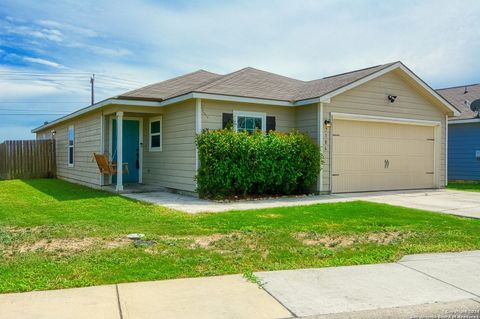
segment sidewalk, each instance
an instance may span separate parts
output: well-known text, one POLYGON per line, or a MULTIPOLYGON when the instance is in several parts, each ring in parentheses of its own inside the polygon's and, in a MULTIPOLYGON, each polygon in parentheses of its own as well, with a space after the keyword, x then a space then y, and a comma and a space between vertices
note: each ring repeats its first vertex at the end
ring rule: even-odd
POLYGON ((467 314, 480 315, 480 251, 456 253, 411 255, 404 257, 399 263, 265 272, 255 274, 264 284, 262 289, 238 275, 121 284, 82 288, 22 293, 0 295, 0 318, 24 319, 29 318, 69 319, 84 318, 94 319, 107 318, 119 319, 180 318, 286 318, 298 317, 319 318, 409 318, 416 314, 425 316, 463 311, 467 314))

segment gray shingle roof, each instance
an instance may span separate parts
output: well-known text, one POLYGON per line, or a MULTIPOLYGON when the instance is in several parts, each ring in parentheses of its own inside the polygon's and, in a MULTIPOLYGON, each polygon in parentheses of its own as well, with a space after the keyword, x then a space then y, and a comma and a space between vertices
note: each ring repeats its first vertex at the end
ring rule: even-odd
POLYGON ((480 99, 480 84, 473 84, 469 85, 447 88, 435 90, 452 104, 461 112, 460 116, 455 117, 451 117, 450 120, 455 120, 468 119, 475 118, 477 114, 470 109, 470 103, 477 99, 480 99), (465 89, 467 89, 467 93, 465 93, 465 89))
POLYGON ((201 70, 131 91, 118 96, 120 98, 145 99, 161 101, 191 92, 196 92, 236 96, 278 100, 291 102, 301 100, 319 97, 396 63, 394 62, 354 71, 311 81, 304 81, 283 76, 249 67, 224 75, 217 74, 201 70))
POLYGON ((203 70, 198 70, 198 71, 190 73, 177 77, 153 84, 127 92, 119 96, 122 98, 132 98, 154 100, 159 101, 164 100, 190 92, 196 88, 223 77, 224 76, 203 70))

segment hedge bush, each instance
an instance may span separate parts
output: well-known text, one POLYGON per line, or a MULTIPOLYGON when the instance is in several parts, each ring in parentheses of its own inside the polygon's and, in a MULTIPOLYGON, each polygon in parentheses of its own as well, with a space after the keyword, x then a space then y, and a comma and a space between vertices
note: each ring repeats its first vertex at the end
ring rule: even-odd
POLYGON ((197 177, 198 190, 200 197, 213 198, 222 198, 237 195, 278 195, 308 193, 317 180, 322 159, 319 148, 309 137, 296 131, 289 133, 270 132, 268 135, 258 131, 251 134, 247 132, 236 132, 230 128, 221 130, 205 130, 197 136, 196 142, 198 147, 200 166, 197 177))

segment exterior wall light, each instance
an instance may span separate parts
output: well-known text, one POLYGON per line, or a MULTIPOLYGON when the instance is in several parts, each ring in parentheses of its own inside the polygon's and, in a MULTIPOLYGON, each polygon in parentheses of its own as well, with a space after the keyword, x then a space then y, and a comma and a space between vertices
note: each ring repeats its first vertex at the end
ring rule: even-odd
POLYGON ((396 95, 388 95, 388 100, 392 103, 394 103, 397 97, 396 95))
POLYGON ((330 120, 326 120, 325 119, 324 124, 326 128, 330 128, 331 126, 331 121, 330 120))

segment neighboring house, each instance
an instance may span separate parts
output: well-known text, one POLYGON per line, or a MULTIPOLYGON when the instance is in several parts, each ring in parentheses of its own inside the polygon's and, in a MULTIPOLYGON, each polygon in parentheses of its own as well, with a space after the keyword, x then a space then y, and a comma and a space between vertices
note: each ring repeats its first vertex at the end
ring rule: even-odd
POLYGON ((469 85, 442 89, 436 90, 440 94, 458 109, 461 113, 460 115, 449 119, 448 150, 448 176, 449 180, 480 180, 480 119, 477 112, 471 111, 470 104, 474 101, 480 98, 480 84, 469 85))
POLYGON ((102 101, 35 129, 38 138, 49 138, 53 132, 57 143, 57 174, 59 178, 99 188, 113 182, 119 192, 123 190, 124 184, 142 183, 147 187, 195 193, 196 188, 195 175, 199 165, 194 137, 204 129, 221 129, 231 118, 237 130, 258 128, 264 131, 274 130, 286 132, 296 129, 307 134, 320 146, 326 159, 315 189, 321 193, 445 187, 446 181, 446 117, 460 114, 454 107, 399 61, 311 81, 302 81, 248 67, 223 76, 202 70, 148 86, 102 101), (106 153, 115 161, 128 162, 129 175, 119 173, 112 178, 101 175, 93 158, 93 152, 106 153))

